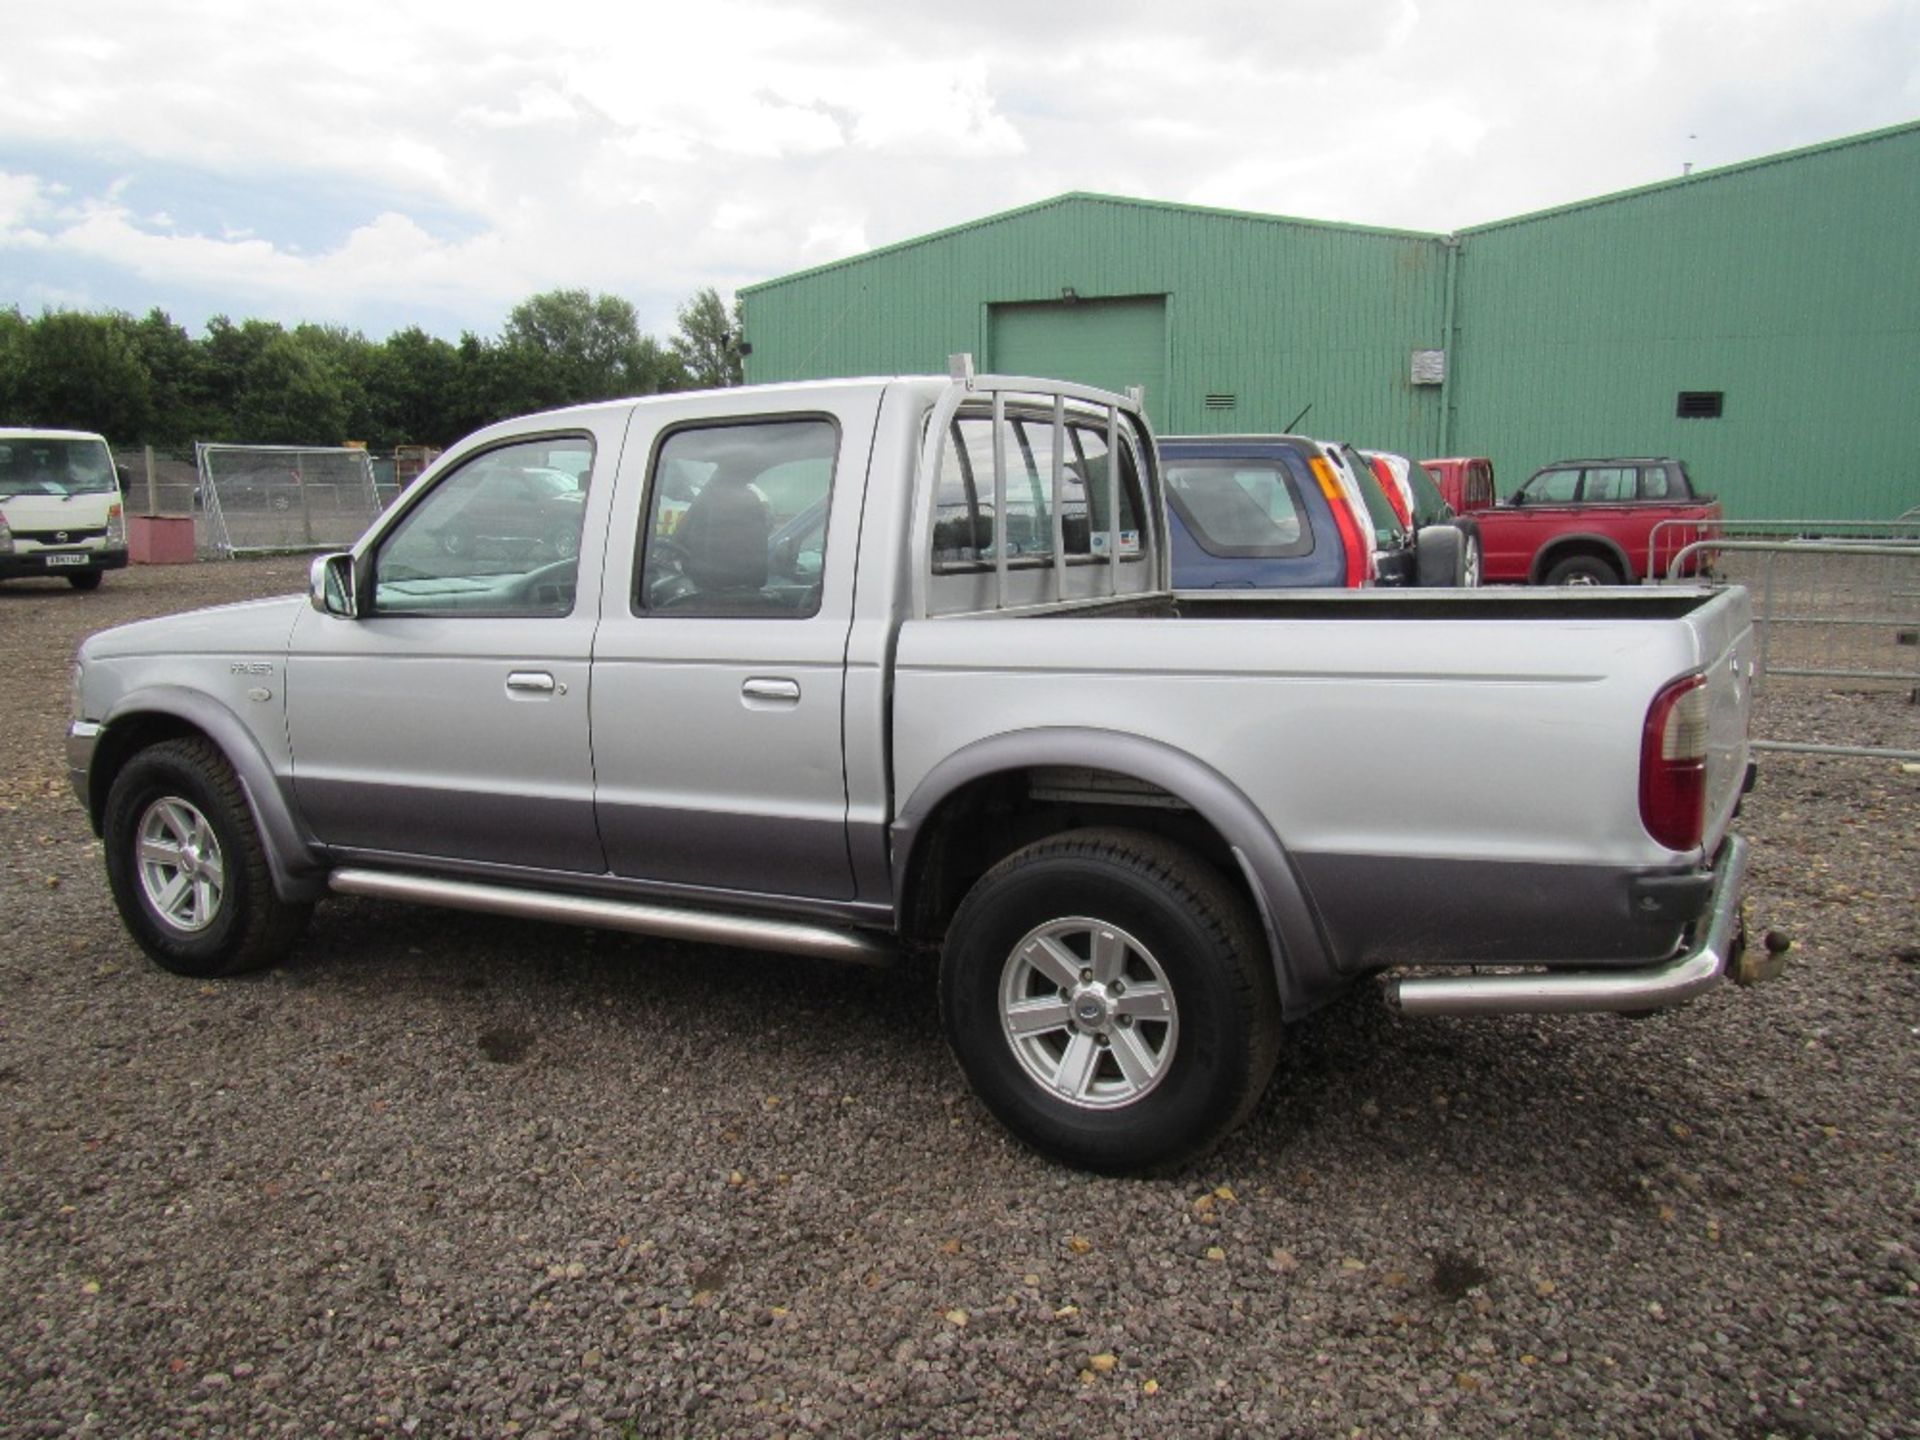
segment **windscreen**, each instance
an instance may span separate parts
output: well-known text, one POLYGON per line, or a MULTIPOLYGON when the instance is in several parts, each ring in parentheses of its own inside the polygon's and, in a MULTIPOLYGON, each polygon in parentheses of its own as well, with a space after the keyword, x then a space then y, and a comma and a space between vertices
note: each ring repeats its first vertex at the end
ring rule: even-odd
POLYGON ((107 446, 97 438, 45 438, 27 437, 0 440, 0 497, 31 495, 56 496, 116 492, 117 481, 107 446))

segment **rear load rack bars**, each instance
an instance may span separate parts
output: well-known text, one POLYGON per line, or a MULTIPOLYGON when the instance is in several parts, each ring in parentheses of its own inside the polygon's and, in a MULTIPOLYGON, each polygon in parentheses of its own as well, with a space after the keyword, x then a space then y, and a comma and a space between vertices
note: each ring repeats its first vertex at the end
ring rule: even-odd
MULTIPOLYGON (((1069 399, 1105 413, 1107 469, 1106 595, 1120 595, 1122 466, 1121 453, 1122 415, 1129 417, 1142 450, 1138 460, 1143 498, 1152 496, 1145 469, 1157 464, 1144 411, 1144 392, 1137 386, 1122 394, 1071 382, 1035 377, 975 374, 971 353, 949 356, 951 382, 934 407, 922 449, 913 522, 913 613, 922 619, 931 614, 930 566, 944 452, 953 439, 953 424, 964 404, 986 398, 991 405, 994 526, 994 611, 1008 610, 1008 534, 1007 396, 1013 395, 1051 402, 1053 428, 1048 503, 1051 514, 1052 599, 1063 600, 1067 593, 1062 496, 1065 488, 1066 406, 1069 399)), ((1135 523, 1160 534, 1156 518, 1142 514, 1135 523)), ((1155 554, 1164 549, 1156 539, 1155 554)))

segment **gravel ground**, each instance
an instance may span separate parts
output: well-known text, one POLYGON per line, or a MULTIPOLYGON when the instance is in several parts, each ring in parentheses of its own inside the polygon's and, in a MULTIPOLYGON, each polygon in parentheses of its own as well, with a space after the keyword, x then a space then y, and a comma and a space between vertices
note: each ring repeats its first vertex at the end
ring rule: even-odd
MULTIPOLYGON (((1772 757, 1742 826, 1756 843, 1751 915, 1797 941, 1787 979, 1651 1019, 1400 1020, 1368 994, 1296 1027, 1272 1091, 1252 1122, 1200 1168, 1168 1181, 1122 1182, 1059 1170, 1015 1145, 975 1106, 940 1042, 928 979, 356 901, 323 905, 292 964, 219 985, 180 980, 148 964, 121 931, 61 761, 68 656, 85 631, 123 619, 300 586, 304 566, 280 560, 124 572, 91 597, 37 582, 0 586, 0 917, 0 1434, 13 1435, 1542 1435, 1888 1436, 1920 1433, 1920 1179, 1915 1056, 1920 1024, 1920 777, 1888 764, 1772 757)), ((1861 699, 1805 692, 1768 701, 1794 726, 1861 699)), ((1913 709, 1885 696, 1889 727, 1913 742, 1913 709)))

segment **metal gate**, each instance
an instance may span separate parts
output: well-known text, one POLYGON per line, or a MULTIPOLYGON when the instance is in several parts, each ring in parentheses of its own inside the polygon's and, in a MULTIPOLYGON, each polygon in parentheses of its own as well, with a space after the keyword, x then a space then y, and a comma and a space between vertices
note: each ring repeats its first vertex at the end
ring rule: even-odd
POLYGON ((353 544, 382 509, 367 451, 353 447, 258 446, 201 442, 195 448, 206 535, 216 553, 228 556, 262 552, 343 549, 353 544))
POLYGON ((1797 728, 1816 733, 1766 734, 1771 707, 1758 705, 1754 748, 1920 762, 1920 539, 1758 539, 1725 537, 1694 542, 1676 554, 1667 576, 1672 581, 1697 559, 1709 558, 1720 577, 1746 587, 1752 596, 1757 646, 1756 698, 1787 685, 1816 688, 1848 703, 1826 707, 1816 719, 1797 728))

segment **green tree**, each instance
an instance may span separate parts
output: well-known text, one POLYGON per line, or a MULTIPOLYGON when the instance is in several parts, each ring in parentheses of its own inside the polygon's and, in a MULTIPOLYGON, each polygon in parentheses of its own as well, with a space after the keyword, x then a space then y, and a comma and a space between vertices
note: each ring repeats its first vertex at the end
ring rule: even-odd
POLYGON ((0 424, 17 424, 24 418, 26 401, 24 382, 29 323, 15 305, 0 309, 0 424))
POLYGON ((744 330, 742 308, 737 297, 730 311, 714 287, 705 287, 677 311, 678 333, 668 342, 693 388, 715 388, 743 384, 741 344, 744 330))
POLYGON ((345 437, 349 410, 339 382, 322 355, 312 347, 283 332, 271 336, 247 362, 235 404, 234 429, 246 444, 339 445, 345 437))
POLYGON ((379 419, 374 394, 377 347, 358 331, 351 331, 341 327, 302 323, 289 332, 289 337, 328 378, 339 394, 343 417, 341 436, 374 443, 379 419))
POLYGON ((376 349, 367 386, 376 416, 369 438, 376 450, 404 443, 424 444, 444 447, 473 427, 459 409, 462 387, 462 352, 446 341, 431 336, 416 326, 393 334, 376 349))
POLYGON ((146 317, 132 324, 128 334, 148 373, 151 418, 145 435, 124 438, 165 447, 184 447, 208 430, 208 410, 205 400, 200 346, 163 311, 155 307, 146 317))
POLYGON ((544 292, 518 304, 510 314, 498 348, 508 356, 504 370, 515 378, 530 409, 650 393, 672 387, 678 370, 656 341, 640 333, 635 308, 622 298, 575 289, 544 292))
POLYGON ((144 434, 152 414, 147 370, 130 334, 132 325, 128 317, 114 313, 94 314, 62 311, 46 313, 26 328, 20 384, 23 391, 22 420, 35 425, 96 430, 120 441, 136 440, 144 434))
POLYGON ((286 336, 279 323, 249 319, 237 325, 221 314, 208 321, 206 335, 199 345, 199 385, 203 431, 195 439, 247 443, 270 443, 261 435, 249 433, 241 411, 248 406, 247 392, 256 363, 267 348, 286 336))

